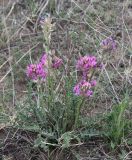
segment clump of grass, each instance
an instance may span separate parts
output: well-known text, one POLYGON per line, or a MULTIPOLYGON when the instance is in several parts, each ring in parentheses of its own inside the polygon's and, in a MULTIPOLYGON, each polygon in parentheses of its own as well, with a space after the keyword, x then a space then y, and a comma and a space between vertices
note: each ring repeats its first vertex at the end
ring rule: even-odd
POLYGON ((129 132, 129 128, 130 129, 132 124, 131 120, 127 119, 125 115, 125 112, 128 107, 129 109, 129 102, 126 98, 125 100, 124 100, 119 104, 113 107, 112 112, 107 115, 106 118, 106 123, 105 128, 104 130, 106 131, 105 134, 110 140, 111 146, 113 148, 117 147, 116 146, 121 144, 124 140, 124 139, 129 132))

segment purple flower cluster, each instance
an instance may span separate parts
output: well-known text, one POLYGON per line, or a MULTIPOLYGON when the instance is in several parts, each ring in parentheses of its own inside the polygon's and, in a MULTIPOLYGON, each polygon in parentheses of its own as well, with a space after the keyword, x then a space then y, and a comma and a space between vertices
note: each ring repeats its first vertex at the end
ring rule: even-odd
POLYGON ((100 44, 102 48, 106 49, 110 49, 115 50, 116 48, 116 44, 115 40, 111 37, 107 37, 106 39, 102 40, 100 44))
POLYGON ((97 83, 96 80, 91 80, 92 77, 87 76, 91 74, 90 73, 94 71, 97 67, 101 67, 100 66, 97 62, 96 57, 94 56, 85 55, 85 56, 80 58, 77 62, 76 69, 77 67, 77 70, 82 72, 82 79, 79 83, 78 82, 75 86, 73 90, 75 94, 75 95, 80 96, 91 97, 93 93, 92 88, 97 85, 95 84, 97 83))
POLYGON ((62 59, 61 59, 57 57, 55 57, 52 62, 52 67, 56 69, 57 69, 61 66, 63 62, 62 59))
MULTIPOLYGON (((43 54, 38 64, 30 64, 27 66, 27 70, 26 73, 27 71, 27 76, 33 80, 41 79, 44 80, 46 78, 47 74, 47 67, 50 67, 48 66, 47 65, 48 58, 46 53, 43 53, 43 54)), ((54 60, 53 58, 53 62, 51 66, 51 67, 57 69, 61 66, 63 62, 62 59, 61 59, 57 57, 56 56, 54 60)))
POLYGON ((76 68, 81 71, 86 72, 90 70, 91 68, 95 68, 97 64, 96 57, 95 56, 91 56, 87 55, 85 56, 80 58, 77 62, 76 68))
POLYGON ((44 80, 45 79, 47 74, 43 67, 44 66, 40 63, 38 64, 29 64, 27 67, 27 76, 32 79, 35 80, 39 79, 40 78, 44 80))
POLYGON ((95 80, 90 82, 86 81, 87 80, 83 80, 81 81, 75 85, 74 89, 73 90, 75 94, 75 95, 79 96, 90 97, 93 95, 92 86, 93 88, 96 84, 96 81, 95 80))

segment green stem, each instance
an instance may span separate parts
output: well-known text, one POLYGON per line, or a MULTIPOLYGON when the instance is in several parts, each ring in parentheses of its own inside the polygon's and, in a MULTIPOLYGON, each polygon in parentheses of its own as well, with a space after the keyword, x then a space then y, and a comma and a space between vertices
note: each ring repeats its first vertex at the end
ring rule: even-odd
POLYGON ((80 111, 84 103, 84 99, 83 99, 78 103, 77 107, 77 111, 75 115, 75 123, 74 128, 77 128, 79 120, 80 111))
POLYGON ((40 108, 40 85, 38 83, 37 88, 37 95, 38 93, 37 102, 37 108, 40 108))

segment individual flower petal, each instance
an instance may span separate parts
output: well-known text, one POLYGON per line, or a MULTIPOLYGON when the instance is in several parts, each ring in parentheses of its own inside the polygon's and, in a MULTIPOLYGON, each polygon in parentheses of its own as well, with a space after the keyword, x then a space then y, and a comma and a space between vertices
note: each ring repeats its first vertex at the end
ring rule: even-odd
POLYGON ((73 90, 73 91, 75 94, 76 95, 80 95, 80 88, 78 83, 77 86, 76 84, 73 90))
POLYGON ((46 65, 47 59, 47 54, 45 53, 43 53, 42 58, 41 56, 40 62, 42 65, 46 65))
POLYGON ((86 96, 91 97, 93 95, 93 91, 92 90, 88 90, 86 94, 86 96))
POLYGON ((92 80, 91 82, 91 86, 96 86, 97 82, 96 80, 92 80))

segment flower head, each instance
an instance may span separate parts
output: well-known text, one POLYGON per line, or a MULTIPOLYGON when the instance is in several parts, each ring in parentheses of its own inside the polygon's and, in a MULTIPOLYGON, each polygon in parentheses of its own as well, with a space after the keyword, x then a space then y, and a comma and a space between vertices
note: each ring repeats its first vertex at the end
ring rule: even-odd
POLYGON ((116 48, 116 44, 115 40, 111 37, 107 37, 106 39, 102 40, 100 44, 102 47, 102 48, 107 49, 111 49, 115 50, 116 48))
POLYGON ((91 97, 93 95, 93 91, 91 90, 93 86, 94 87, 92 83, 85 80, 83 80, 81 81, 75 85, 74 89, 73 90, 74 94, 78 96, 91 97))
POLYGON ((57 69, 61 66, 63 62, 61 58, 55 57, 52 62, 52 67, 56 69, 57 69))
POLYGON ((95 68, 97 64, 96 57, 95 56, 91 56, 87 55, 85 56, 80 58, 77 62, 76 68, 81 71, 86 72, 90 70, 91 68, 95 68))
POLYGON ((47 74, 43 67, 44 66, 40 63, 38 64, 30 64, 27 66, 27 70, 26 73, 27 71, 27 76, 33 80, 36 80, 40 78, 43 79, 45 79, 47 74))

